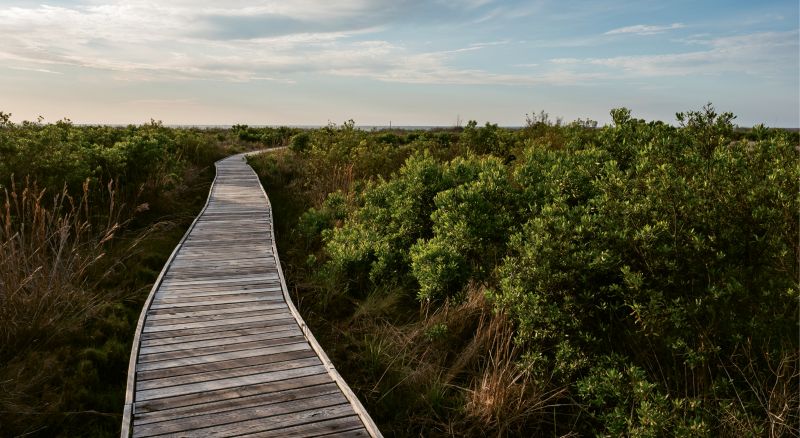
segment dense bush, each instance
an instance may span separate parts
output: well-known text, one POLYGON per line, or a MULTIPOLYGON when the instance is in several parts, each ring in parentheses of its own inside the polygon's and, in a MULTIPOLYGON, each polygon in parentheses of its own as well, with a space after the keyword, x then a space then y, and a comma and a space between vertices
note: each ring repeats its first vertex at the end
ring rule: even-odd
POLYGON ((224 154, 215 132, 192 129, 172 129, 154 121, 143 125, 120 128, 104 126, 76 126, 67 120, 46 124, 39 122, 11 123, 7 115, 0 113, 0 149, 2 156, 0 163, 0 186, 9 186, 13 175, 18 181, 29 177, 35 179, 39 187, 59 192, 65 184, 70 193, 79 193, 84 182, 88 180, 105 184, 114 180, 118 195, 132 202, 139 192, 146 192, 151 207, 156 207, 157 200, 178 187, 190 166, 207 166, 224 154))
POLYGON ((328 269, 341 278, 363 285, 367 277, 373 281, 400 279, 407 275, 410 263, 408 248, 430 231, 431 223, 430 215, 433 209, 435 193, 444 188, 442 169, 430 155, 417 155, 408 159, 397 177, 368 186, 360 197, 361 206, 344 225, 326 232, 323 236, 327 243, 326 250, 330 258, 328 269))
MULTIPOLYGON (((798 434, 800 399, 795 387, 798 380, 798 225, 800 168, 796 133, 757 127, 750 131, 735 128, 732 113, 717 114, 710 105, 698 111, 677 114, 678 126, 635 119, 627 108, 611 110, 613 125, 598 128, 595 121, 552 122, 545 113, 529 116, 527 126, 517 131, 471 122, 461 131, 374 134, 354 129, 352 123, 313 131, 289 153, 272 162, 275 170, 292 162, 292 180, 272 190, 288 189, 314 207, 293 223, 313 260, 288 276, 293 284, 329 303, 326 296, 347 296, 337 311, 342 327, 329 343, 336 361, 349 361, 355 349, 383 372, 350 373, 347 378, 368 388, 383 388, 393 395, 361 393, 385 429, 397 433, 443 433, 455 423, 470 433, 525 431, 637 436, 798 434), (503 408, 477 405, 493 401, 479 388, 487 383, 524 394, 527 401, 506 401, 503 408), (499 323, 486 323, 475 291, 483 291, 499 323), (506 319, 513 325, 514 344, 497 341, 504 331, 506 319), (442 349, 436 359, 412 341, 442 349), (414 315, 408 305, 416 301, 421 311, 414 315)), ((316 311, 313 305, 302 310, 313 318, 316 311)))
POLYGON ((445 298, 463 289, 468 281, 484 281, 502 256, 509 231, 516 219, 516 198, 509 181, 506 168, 498 158, 492 157, 480 158, 469 156, 465 159, 455 159, 445 166, 444 175, 450 187, 437 193, 434 198, 435 208, 431 215, 433 237, 427 240, 420 239, 411 249, 413 273, 419 284, 419 299, 434 300, 445 298))
MULTIPOLYGON (((797 351, 797 338, 789 334, 797 331, 797 194, 798 169, 796 147, 780 135, 755 143, 729 141, 730 117, 716 118, 707 112, 704 117, 694 117, 690 128, 677 129, 661 124, 646 126, 642 121, 626 120, 609 131, 654 133, 651 140, 622 155, 628 162, 624 168, 611 158, 617 151, 608 147, 611 156, 598 156, 584 178, 569 178, 583 188, 583 199, 557 194, 545 197, 541 210, 512 239, 512 251, 501 267, 498 303, 510 310, 519 324, 518 337, 531 345, 526 359, 538 372, 555 371, 566 383, 577 379, 583 395, 590 400, 604 400, 605 386, 593 384, 600 374, 626 369, 655 393, 674 403, 652 408, 666 411, 653 414, 638 410, 632 398, 615 413, 607 411, 613 404, 593 403, 591 411, 613 433, 621 423, 633 429, 647 425, 660 434, 675 428, 675 418, 693 418, 692 427, 716 428, 729 403, 750 392, 739 370, 751 367, 760 370, 759 381, 775 381, 766 358, 786 357, 797 351), (739 347, 758 344, 762 356, 749 363, 735 356, 739 347), (738 383, 721 390, 734 374, 738 383), (582 379, 589 364, 595 366, 589 376, 582 379), (596 363, 614 364, 598 371, 596 363)), ((742 414, 766 413, 756 397, 742 414)), ((579 159, 582 151, 563 164, 570 169, 586 169, 579 159)))
POLYGON ((167 128, 157 122, 119 128, 103 126, 76 126, 66 120, 55 123, 30 122, 12 123, 8 114, 0 113, 0 436, 110 436, 118 433, 123 404, 130 345, 144 298, 170 252, 205 200, 215 160, 244 148, 228 131, 167 128))
POLYGON ((257 143, 263 147, 274 147, 285 146, 293 136, 299 134, 300 130, 296 128, 284 127, 262 127, 258 128, 240 124, 232 126, 231 131, 240 140, 251 143, 257 143))

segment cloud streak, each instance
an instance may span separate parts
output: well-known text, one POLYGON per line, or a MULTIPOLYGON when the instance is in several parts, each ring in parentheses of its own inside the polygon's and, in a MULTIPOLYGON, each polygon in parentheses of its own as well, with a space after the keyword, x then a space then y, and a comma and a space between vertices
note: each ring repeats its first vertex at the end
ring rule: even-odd
POLYGON ((56 71, 50 70, 42 68, 32 68, 28 67, 12 66, 13 67, 8 67, 13 70, 24 71, 36 72, 40 73, 53 74, 60 75, 63 73, 56 71))
POLYGON ((564 68, 572 67, 573 69, 601 67, 608 78, 614 77, 619 79, 703 75, 721 75, 733 73, 745 74, 766 79, 774 78, 786 74, 797 73, 796 54, 800 48, 798 44, 798 30, 787 32, 767 32, 744 35, 696 40, 692 42, 705 46, 707 50, 653 55, 621 56, 602 58, 557 58, 549 60, 551 64, 564 68))
POLYGON ((641 24, 623 27, 610 30, 604 33, 606 35, 623 35, 628 34, 644 36, 649 35, 654 35, 664 33, 668 31, 684 28, 687 27, 681 23, 673 23, 669 25, 645 25, 641 24))
MULTIPOLYGON (((104 4, 90 3, 69 7, 61 6, 13 7, 0 9, 0 34, 7 43, 0 51, 0 59, 13 60, 18 68, 57 74, 60 65, 114 71, 118 78, 128 80, 181 80, 274 81, 292 84, 297 73, 312 73, 368 78, 386 82, 441 84, 565 85, 633 77, 681 76, 737 72, 765 76, 776 75, 792 61, 785 54, 797 49, 797 32, 756 34, 692 40, 693 44, 704 46, 704 50, 663 54, 586 58, 559 58, 533 63, 530 71, 515 73, 500 66, 494 69, 455 66, 460 56, 491 51, 511 43, 509 39, 465 44, 454 49, 417 52, 400 43, 372 37, 388 24, 397 3, 381 0, 350 0, 334 3, 315 0, 250 2, 234 0, 221 9, 216 2, 177 0, 166 5, 144 0, 104 4)), ((610 29, 604 35, 653 35, 686 27, 681 22, 668 25, 635 25, 610 29)), ((486 8, 499 8, 487 0, 466 0, 453 3, 433 2, 430 7, 469 10, 480 16, 486 8)), ((411 6, 418 6, 423 2, 411 2, 411 6)))
MULTIPOLYGON (((544 72, 534 75, 512 74, 476 68, 459 68, 452 65, 456 57, 463 53, 483 51, 510 44, 509 40, 470 43, 451 50, 414 52, 403 45, 369 37, 387 23, 386 18, 395 7, 393 2, 357 0, 335 3, 306 0, 298 2, 259 2, 254 6, 248 2, 234 1, 224 9, 209 1, 193 2, 181 0, 164 5, 139 0, 122 3, 60 7, 10 8, 0 9, 0 34, 10 43, 0 50, 0 57, 24 63, 23 68, 57 70, 59 66, 70 66, 115 72, 117 79, 146 81, 159 80, 224 80, 238 82, 261 80, 294 83, 293 76, 299 73, 312 73, 369 78, 381 81, 420 84, 567 84, 583 78, 583 74, 544 72)), ((460 8, 477 11, 492 4, 487 0, 466 0, 461 2, 442 2, 438 8, 460 8)))

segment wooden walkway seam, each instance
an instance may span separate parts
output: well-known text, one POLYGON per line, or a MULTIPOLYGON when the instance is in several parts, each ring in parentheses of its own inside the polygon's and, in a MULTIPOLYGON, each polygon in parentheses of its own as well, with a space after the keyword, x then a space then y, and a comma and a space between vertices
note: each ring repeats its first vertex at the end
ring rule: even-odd
POLYGON ((147 297, 138 321, 130 356, 121 437, 175 436, 382 436, 369 414, 335 368, 292 302, 281 266, 274 238, 271 204, 255 172, 244 160, 250 153, 231 156, 215 163, 216 173, 205 204, 169 257, 147 297))

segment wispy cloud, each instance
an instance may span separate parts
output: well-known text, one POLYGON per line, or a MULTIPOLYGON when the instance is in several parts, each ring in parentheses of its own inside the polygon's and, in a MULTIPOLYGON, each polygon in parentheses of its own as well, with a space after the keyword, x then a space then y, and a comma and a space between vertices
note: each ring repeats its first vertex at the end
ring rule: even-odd
MULTIPOLYGON (((796 69, 797 32, 752 34, 719 38, 695 34, 691 43, 701 50, 645 55, 541 60, 530 57, 523 72, 510 70, 517 64, 459 67, 460 55, 510 44, 513 39, 493 39, 444 50, 414 50, 402 41, 391 41, 378 35, 383 28, 392 25, 395 13, 412 14, 408 9, 425 8, 428 15, 445 12, 474 11, 473 17, 518 17, 533 13, 542 3, 507 5, 488 0, 464 0, 456 2, 412 0, 401 4, 384 0, 347 0, 339 2, 316 0, 281 1, 271 0, 257 2, 233 0, 222 6, 212 0, 178 0, 159 4, 148 0, 129 0, 125 2, 90 2, 69 6, 0 7, 0 36, 6 42, 0 50, 0 57, 21 68, 44 73, 57 73, 57 65, 112 71, 115 78, 126 80, 171 80, 274 81, 292 84, 298 73, 342 75, 394 82, 444 84, 492 84, 515 85, 548 84, 581 84, 591 80, 609 80, 626 77, 680 76, 737 72, 767 76, 778 74, 781 69, 796 69)), ((686 27, 678 22, 667 25, 635 25, 608 30, 605 35, 652 35, 686 27)), ((563 47, 585 47, 591 40, 582 35, 563 47)))
POLYGON ((477 24, 495 20, 513 20, 528 17, 542 10, 544 6, 544 2, 540 0, 538 1, 526 2, 520 5, 513 5, 505 4, 501 6, 494 7, 486 12, 482 15, 474 19, 473 22, 477 24))
MULTIPOLYGON (((309 55, 338 48, 337 41, 361 32, 360 28, 354 31, 328 31, 309 26, 312 32, 289 29, 282 35, 259 35, 255 38, 231 39, 215 39, 199 18, 216 11, 211 2, 202 2, 197 9, 191 9, 181 1, 173 2, 168 6, 159 6, 148 2, 132 1, 120 4, 77 6, 72 8, 44 6, 29 8, 0 8, 0 34, 6 42, 0 50, 0 58, 22 63, 24 68, 39 69, 44 65, 68 65, 123 73, 125 78, 151 79, 158 78, 185 79, 278 80, 282 70, 296 70, 309 58, 312 70, 316 63, 309 55)), ((289 16, 300 12, 276 3, 275 10, 289 16)), ((241 15, 256 14, 260 10, 240 9, 241 15)), ((346 3, 341 9, 348 10, 346 3)))
POLYGON ((660 34, 669 31, 679 29, 686 27, 683 23, 673 23, 669 25, 646 25, 642 24, 623 27, 610 30, 604 33, 607 35, 620 35, 624 34, 645 35, 649 35, 660 34))
MULTIPOLYGON (((399 6, 383 0, 351 0, 335 3, 317 0, 301 0, 297 2, 263 1, 253 6, 252 2, 232 1, 222 9, 216 2, 179 0, 158 5, 142 0, 131 0, 124 3, 90 4, 68 7, 49 6, 0 8, 0 35, 8 42, 0 50, 0 59, 14 60, 25 68, 43 70, 44 66, 62 65, 112 71, 115 79, 131 81, 172 80, 274 81, 292 83, 299 72, 371 78, 378 81, 439 84, 562 84, 582 82, 585 73, 551 72, 524 75, 484 69, 455 67, 454 59, 462 53, 486 50, 511 43, 510 39, 470 43, 456 49, 433 51, 413 51, 403 44, 369 37, 390 21, 387 12, 399 6)), ((434 2, 436 8, 478 10, 493 6, 491 0, 465 0, 458 2, 434 2)))
POLYGON ((133 100, 130 100, 122 103, 137 105, 194 105, 200 102, 196 99, 137 99, 133 100))
POLYGON ((34 68, 19 66, 13 66, 8 68, 21 71, 28 71, 41 73, 52 74, 60 75, 64 73, 61 72, 42 68, 34 68))
POLYGON ((375 63, 345 64, 332 69, 328 72, 336 75, 362 77, 387 82, 418 84, 498 85, 503 86, 528 85, 574 85, 587 84, 594 80, 603 79, 606 75, 592 72, 578 72, 561 69, 540 70, 524 74, 500 73, 477 69, 467 69, 454 67, 449 61, 455 51, 446 51, 415 54, 401 51, 391 58, 379 57, 380 61, 375 63))
POLYGON ((786 32, 767 32, 716 38, 693 40, 697 44, 703 44, 707 49, 691 52, 597 58, 558 58, 549 60, 551 64, 564 68, 582 69, 594 67, 603 67, 607 76, 622 79, 628 79, 632 77, 656 77, 702 75, 720 75, 730 73, 745 74, 767 79, 789 74, 797 74, 797 55, 799 47, 798 40, 799 32, 797 30, 786 32))

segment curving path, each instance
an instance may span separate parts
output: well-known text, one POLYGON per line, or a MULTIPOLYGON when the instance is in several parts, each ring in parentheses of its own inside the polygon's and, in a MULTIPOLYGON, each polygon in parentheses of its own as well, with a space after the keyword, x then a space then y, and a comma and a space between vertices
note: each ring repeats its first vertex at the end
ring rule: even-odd
POLYGON ((273 239, 271 207, 256 175, 240 154, 216 162, 217 174, 206 205, 166 263, 143 309, 132 348, 121 437, 163 436, 381 436, 372 420, 316 342, 290 300, 273 239))

